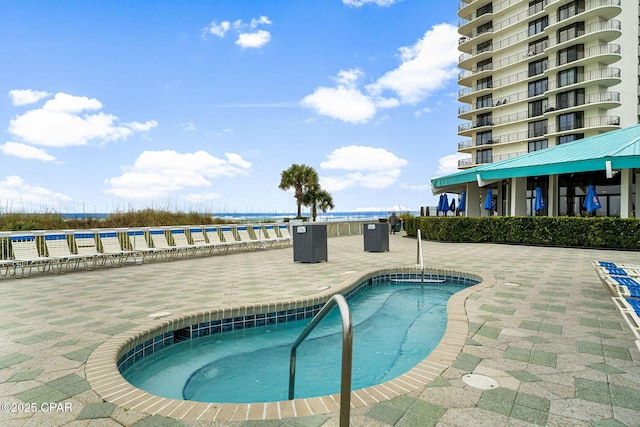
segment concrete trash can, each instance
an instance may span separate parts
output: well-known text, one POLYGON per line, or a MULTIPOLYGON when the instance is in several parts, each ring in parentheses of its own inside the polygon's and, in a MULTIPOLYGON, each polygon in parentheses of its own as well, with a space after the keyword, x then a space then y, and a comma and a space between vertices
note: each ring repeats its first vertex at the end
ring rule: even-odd
POLYGON ((307 224, 302 225, 298 224, 292 225, 292 238, 294 258, 294 262, 315 263, 323 261, 328 261, 327 244, 327 229, 326 224, 307 224))
POLYGON ((389 223, 381 222, 377 223, 366 223, 363 225, 364 251, 369 252, 380 252, 389 251, 389 233, 390 227, 389 223))

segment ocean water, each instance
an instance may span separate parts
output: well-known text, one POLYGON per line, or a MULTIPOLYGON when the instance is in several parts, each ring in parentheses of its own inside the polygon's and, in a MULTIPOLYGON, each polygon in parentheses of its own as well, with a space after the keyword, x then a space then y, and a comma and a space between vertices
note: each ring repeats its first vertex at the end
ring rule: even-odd
MULTIPOLYGON (((292 219, 296 217, 296 212, 263 212, 241 213, 220 212, 212 214, 214 217, 221 218, 232 222, 237 221, 245 222, 271 220, 278 222, 288 219, 292 219)), ((336 221, 361 220, 376 220, 379 218, 388 218, 391 212, 387 211, 355 211, 351 212, 332 212, 320 213, 316 220, 325 222, 336 221)), ((61 215, 67 219, 83 219, 90 218, 103 219, 109 216, 109 213, 67 213, 61 215)), ((419 211, 407 211, 413 215, 419 215, 419 211)), ((309 216, 308 213, 302 215, 309 216)))

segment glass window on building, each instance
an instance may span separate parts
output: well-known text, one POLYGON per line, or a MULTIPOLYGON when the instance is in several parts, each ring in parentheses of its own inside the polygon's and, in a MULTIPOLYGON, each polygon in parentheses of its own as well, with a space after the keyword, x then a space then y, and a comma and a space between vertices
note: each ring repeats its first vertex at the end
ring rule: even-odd
POLYGON ((544 114, 548 109, 548 99, 543 99, 529 102, 528 107, 528 117, 530 118, 540 116, 544 114))
POLYGON ((538 96, 544 94, 548 89, 548 78, 538 80, 528 83, 528 96, 531 97, 538 96))
POLYGON ((482 52, 490 51, 492 48, 492 40, 487 40, 487 41, 480 43, 477 46, 477 54, 484 53, 482 52))
POLYGON ((480 90, 484 89, 491 88, 493 87, 492 82, 492 76, 490 76, 480 79, 477 80, 476 90, 480 90))
POLYGON ((545 16, 529 23, 528 30, 528 36, 532 36, 541 33, 548 25, 548 16, 545 16))
POLYGON ((490 58, 477 62, 477 72, 479 72, 492 69, 492 58, 490 58))
POLYGON ((595 212, 594 216, 620 216, 621 208, 621 197, 620 174, 608 179, 603 171, 589 172, 559 175, 558 180, 558 191, 559 197, 558 214, 562 216, 566 215, 573 216, 586 216, 590 215, 583 208, 588 185, 594 185, 599 200, 602 207, 595 212))
POLYGON ((479 8, 478 7, 477 14, 478 17, 488 13, 493 13, 493 10, 492 3, 490 3, 486 5, 479 8))
POLYGON ((542 136, 547 133, 548 123, 547 119, 537 121, 528 123, 528 137, 531 138, 542 136))
POLYGON ((549 188, 548 176, 543 176, 539 177, 527 177, 527 198, 526 202, 527 208, 527 216, 547 216, 548 214, 547 205, 548 207, 548 186, 549 188), (535 209, 535 195, 537 187, 540 187, 542 191, 544 202, 545 200, 545 208, 536 212, 535 209))
POLYGON ((493 149, 490 148, 486 149, 482 149, 477 151, 476 154, 476 163, 478 164, 491 163, 492 161, 492 150, 493 149))
POLYGON ((528 56, 532 56, 541 53, 549 46, 548 37, 544 37, 544 38, 529 43, 528 47, 529 46, 527 54, 528 56))
POLYGON ((558 145, 585 138, 584 137, 584 133, 577 133, 573 134, 563 135, 557 138, 557 143, 558 145))
POLYGON ((564 70, 559 72, 557 76, 557 86, 562 87, 573 84, 579 83, 582 77, 583 71, 583 67, 575 67, 573 68, 564 70))
POLYGON ((585 94, 584 89, 578 89, 574 90, 560 93, 556 95, 556 108, 559 109, 569 108, 585 104, 585 94))
POLYGON ((476 126, 478 127, 485 126, 491 126, 492 124, 492 114, 490 111, 489 113, 479 114, 477 116, 476 126))
POLYGON ((562 114, 557 117, 557 124, 559 132, 582 128, 584 125, 583 121, 583 117, 584 113, 581 111, 577 111, 579 112, 575 112, 564 114, 562 114))
POLYGON ((530 141, 528 144, 528 152, 532 152, 547 148, 548 148, 548 140, 546 139, 542 139, 544 140, 530 141))
POLYGON ((478 132, 476 135, 476 145, 478 146, 483 145, 490 144, 493 142, 492 137, 492 131, 486 131, 482 132, 478 132))
POLYGON ((557 35, 557 43, 562 43, 573 39, 581 36, 585 34, 585 27, 584 22, 578 22, 573 24, 559 29, 557 35))
POLYGON ((476 101, 476 109, 484 108, 493 106, 492 95, 490 94, 478 97, 476 101))
POLYGON ((477 34, 482 34, 489 31, 492 31, 493 28, 492 21, 490 21, 477 27, 477 34))
POLYGON ((529 16, 539 12, 543 10, 548 0, 535 0, 529 2, 529 7, 528 12, 529 16))
POLYGON ((547 69, 548 65, 548 58, 545 58, 535 61, 529 63, 528 68, 528 77, 530 77, 541 74, 547 69))
POLYGON ((563 65, 584 58, 584 44, 578 44, 558 51, 557 56, 557 61, 558 65, 563 65))
POLYGON ((557 16, 559 21, 567 19, 580 13, 584 12, 585 8, 585 4, 584 0, 575 0, 570 2, 569 2, 558 8, 557 16))

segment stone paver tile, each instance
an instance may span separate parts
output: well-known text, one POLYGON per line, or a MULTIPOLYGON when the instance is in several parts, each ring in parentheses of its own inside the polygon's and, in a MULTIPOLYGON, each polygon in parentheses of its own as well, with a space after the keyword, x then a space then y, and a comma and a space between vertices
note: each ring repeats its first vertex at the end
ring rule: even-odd
POLYGON ((392 425, 395 425, 402 417, 405 413, 405 409, 400 408, 386 403, 382 403, 374 405, 371 409, 366 412, 366 416, 374 420, 392 425))
POLYGON ((580 317, 579 320, 579 325, 584 326, 598 328, 611 329, 618 330, 622 330, 622 326, 620 322, 611 321, 603 320, 596 318, 588 318, 580 317))
POLYGON ((452 364, 452 367, 470 372, 472 372, 482 360, 482 358, 466 353, 461 353, 452 364))
POLYGON ((510 414, 510 417, 514 418, 534 424, 542 426, 546 425, 546 423, 548 416, 548 411, 543 411, 516 404, 515 403, 510 414))
POLYGON ((77 420, 86 419, 109 418, 113 412, 116 406, 113 404, 106 402, 99 403, 92 403, 85 405, 81 411, 76 418, 77 420))
POLYGON ((7 368, 18 364, 31 359, 33 357, 18 353, 12 353, 0 357, 0 369, 7 368))
POLYGON ((20 344, 29 345, 36 344, 45 341, 61 337, 66 335, 66 333, 58 331, 49 331, 16 339, 13 341, 20 344))
POLYGON ((17 394, 16 397, 26 403, 35 403, 37 406, 43 403, 58 402, 68 398, 70 396, 58 390, 46 385, 42 385, 17 394))
POLYGON ((66 376, 50 382, 46 384, 50 387, 58 390, 64 393, 69 396, 73 396, 81 393, 90 389, 88 382, 83 378, 75 374, 71 374, 66 376))
POLYGON ((591 425, 594 427, 628 427, 628 425, 615 419, 607 419, 603 420, 597 420, 592 422, 591 425))
POLYGON ((517 371, 506 371, 515 378, 522 382, 535 382, 542 381, 540 378, 533 374, 525 370, 521 370, 517 371))
POLYGON ((132 427, 173 427, 184 426, 185 424, 179 422, 173 419, 155 415, 153 415, 139 421, 132 425, 132 427))
POLYGON ((439 376, 433 380, 426 385, 426 387, 442 387, 451 386, 450 382, 441 376, 439 376))
POLYGON ((608 384, 601 382, 578 378, 575 380, 576 392, 576 397, 582 399, 607 405, 612 405, 612 399, 608 384))
POLYGON ((586 365, 590 368, 608 374, 621 374, 627 372, 605 363, 598 363, 596 364, 586 365))
POLYGON ((636 388, 627 387, 621 386, 614 384, 610 385, 613 403, 616 406, 631 409, 635 411, 640 411, 640 391, 636 388))
POLYGON ((32 380, 39 376, 43 371, 44 370, 33 370, 31 371, 22 371, 18 372, 7 380, 7 382, 16 382, 27 381, 32 380))
POLYGON ((395 426, 400 427, 411 427, 415 426, 428 427, 435 426, 446 412, 447 408, 424 401, 417 400, 399 421, 395 426))
POLYGON ((494 339, 498 337, 501 333, 501 329, 499 328, 489 326, 485 324, 477 331, 477 334, 483 336, 494 339))
POLYGON ((480 307, 480 310, 488 311, 489 312, 499 314, 513 315, 515 311, 515 309, 507 307, 501 307, 485 304, 480 307))
POLYGON ((96 345, 80 349, 67 353, 62 355, 68 359, 83 363, 86 362, 91 353, 98 347, 97 343, 96 345))
POLYGON ((504 415, 509 416, 516 399, 517 395, 515 391, 504 388, 499 388, 492 390, 484 391, 478 403, 479 408, 504 415))

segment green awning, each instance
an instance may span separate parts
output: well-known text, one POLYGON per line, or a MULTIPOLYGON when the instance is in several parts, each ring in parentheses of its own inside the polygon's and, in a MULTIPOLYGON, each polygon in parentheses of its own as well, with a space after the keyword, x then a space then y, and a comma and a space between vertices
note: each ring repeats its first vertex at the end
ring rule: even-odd
POLYGON ((640 168, 640 124, 626 128, 609 132, 500 161, 481 165, 467 170, 432 179, 431 182, 434 193, 445 191, 479 179, 486 182, 491 182, 504 179, 535 176, 605 170, 609 161, 613 170, 633 168, 640 168))

